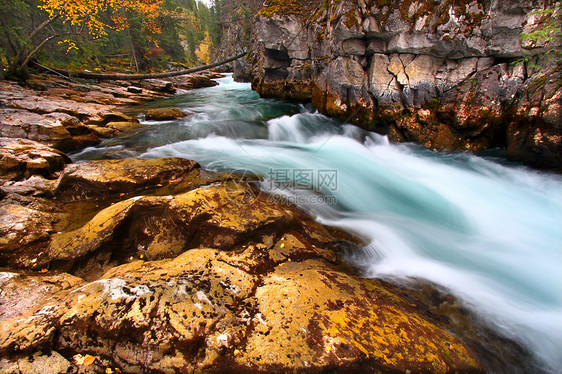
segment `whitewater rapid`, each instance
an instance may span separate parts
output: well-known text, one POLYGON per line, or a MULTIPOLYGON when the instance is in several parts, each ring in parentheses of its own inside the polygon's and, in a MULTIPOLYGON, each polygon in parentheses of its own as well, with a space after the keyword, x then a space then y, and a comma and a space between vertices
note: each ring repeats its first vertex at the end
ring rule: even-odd
POLYGON ((562 364, 562 177, 534 171, 515 165, 506 165, 469 154, 438 154, 413 145, 392 145, 383 137, 330 119, 308 108, 259 99, 247 84, 233 82, 231 78, 223 78, 220 86, 197 91, 174 99, 174 104, 195 114, 173 123, 148 123, 151 131, 119 140, 112 140, 74 156, 76 160, 115 157, 182 157, 195 160, 208 169, 256 173, 266 179, 259 185, 266 191, 299 198, 299 205, 315 214, 321 222, 354 231, 370 241, 363 251, 348 259, 368 277, 379 277, 391 280, 425 279, 444 287, 501 334, 519 343, 531 351, 546 372, 559 373, 562 364), (293 186, 286 188, 271 180, 272 172, 287 171, 290 175, 304 170, 330 172, 336 182, 325 186, 316 178, 314 186, 293 186), (318 203, 314 196, 333 197, 328 203, 318 203))

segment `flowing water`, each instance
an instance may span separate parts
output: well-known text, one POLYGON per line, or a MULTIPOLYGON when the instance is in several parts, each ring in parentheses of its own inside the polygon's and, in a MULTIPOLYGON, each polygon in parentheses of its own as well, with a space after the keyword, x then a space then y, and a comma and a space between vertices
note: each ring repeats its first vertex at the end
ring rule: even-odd
POLYGON ((386 138, 334 120, 313 112, 312 108, 262 99, 247 84, 234 82, 230 77, 219 79, 220 86, 188 92, 150 105, 163 107, 174 106, 195 114, 180 120, 164 122, 142 121, 147 125, 143 131, 123 138, 109 140, 97 147, 89 148, 73 156, 75 161, 98 159, 139 157, 150 158, 176 156, 195 160, 209 170, 248 171, 266 178, 259 186, 314 213, 321 222, 354 231, 371 242, 359 253, 355 253, 348 259, 368 277, 378 277, 397 282, 414 278, 425 280, 444 287, 495 331, 529 350, 539 363, 530 370, 559 373, 562 367, 562 180, 560 176, 530 170, 501 160, 465 154, 434 153, 412 144, 391 145, 386 138))

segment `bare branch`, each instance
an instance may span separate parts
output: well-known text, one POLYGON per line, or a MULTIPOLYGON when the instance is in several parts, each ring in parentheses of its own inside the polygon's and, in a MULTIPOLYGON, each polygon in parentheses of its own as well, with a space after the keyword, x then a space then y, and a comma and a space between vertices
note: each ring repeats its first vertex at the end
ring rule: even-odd
POLYGON ((48 42, 53 39, 60 37, 67 34, 61 34, 57 35, 54 35, 50 36, 45 39, 28 54, 24 61, 20 64, 20 69, 23 69, 25 65, 26 66, 33 55, 48 42))
POLYGON ((43 22, 36 28, 32 32, 29 36, 29 40, 32 41, 33 38, 41 31, 46 27, 52 23, 61 16, 63 11, 65 10, 67 5, 68 5, 69 1, 67 1, 63 6, 57 13, 53 15, 43 22))

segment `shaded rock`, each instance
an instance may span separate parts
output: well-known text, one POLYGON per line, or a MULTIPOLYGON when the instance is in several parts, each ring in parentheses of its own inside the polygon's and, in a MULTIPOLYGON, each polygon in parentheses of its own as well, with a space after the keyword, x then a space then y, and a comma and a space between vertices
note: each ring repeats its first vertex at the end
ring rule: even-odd
POLYGON ((201 75, 198 75, 194 76, 190 76, 189 79, 191 88, 196 88, 213 87, 218 85, 218 83, 209 77, 201 75))
POLYGON ((156 109, 150 109, 146 111, 145 115, 145 119, 148 120, 162 121, 179 119, 187 116, 188 114, 176 108, 158 108, 156 109))
POLYGON ((364 56, 366 52, 366 45, 364 40, 356 39, 351 39, 344 41, 342 44, 343 54, 345 55, 349 55, 364 56))
POLYGON ((174 94, 178 90, 174 86, 172 82, 164 80, 154 79, 145 79, 140 82, 140 85, 144 88, 154 91, 170 94, 174 94))
POLYGON ((219 73, 211 72, 204 72, 194 75, 192 74, 169 78, 170 81, 177 87, 181 89, 188 90, 199 88, 218 86, 216 85, 220 84, 212 79, 214 79, 223 77, 223 75, 219 73))
POLYGON ((47 263, 49 259, 45 250, 48 247, 51 235, 57 232, 60 227, 67 224, 63 221, 69 217, 52 203, 34 198, 33 203, 23 204, 18 201, 12 201, 5 197, 0 203, 0 267, 29 268, 37 268, 47 263))

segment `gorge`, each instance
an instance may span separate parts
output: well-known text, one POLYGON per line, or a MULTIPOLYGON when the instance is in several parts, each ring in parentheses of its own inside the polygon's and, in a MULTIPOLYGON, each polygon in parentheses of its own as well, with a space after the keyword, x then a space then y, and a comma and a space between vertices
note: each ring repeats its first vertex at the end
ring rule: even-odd
MULTIPOLYGON (((560 262, 562 207, 560 36, 560 1, 437 0, 425 2, 412 0, 217 1, 210 10, 189 0, 185 20, 197 14, 222 15, 222 42, 216 61, 248 51, 248 55, 232 64, 233 74, 208 73, 175 78, 106 82, 33 74, 25 82, 0 81, 0 373, 341 373, 560 373, 562 362, 562 303, 560 262)), ((203 47, 192 55, 210 57, 203 47)))

